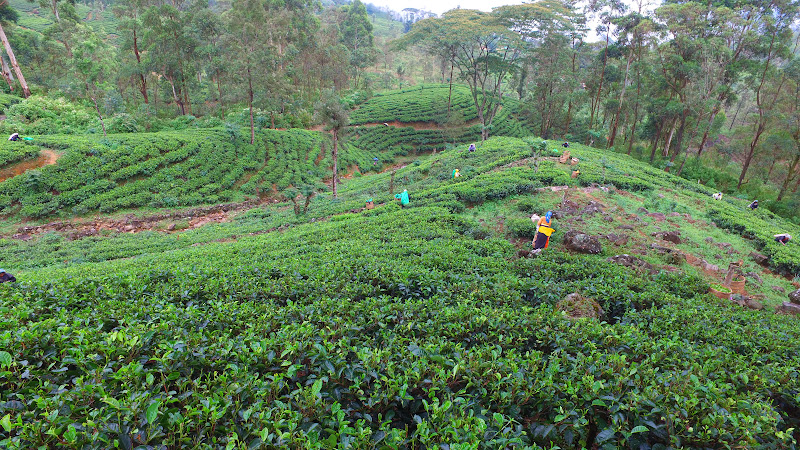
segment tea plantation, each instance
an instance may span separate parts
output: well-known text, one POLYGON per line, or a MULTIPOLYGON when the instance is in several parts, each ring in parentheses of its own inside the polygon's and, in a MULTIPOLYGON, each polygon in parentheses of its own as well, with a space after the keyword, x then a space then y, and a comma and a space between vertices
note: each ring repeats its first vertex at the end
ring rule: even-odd
MULTIPOLYGON (((629 157, 575 144, 570 149, 579 160, 580 177, 570 178, 572 167, 558 163, 559 143, 509 136, 491 138, 471 153, 466 145, 400 159, 388 171, 384 166, 395 150, 388 149, 372 174, 374 149, 357 146, 357 137, 340 152, 343 180, 337 200, 328 195, 323 183, 331 166, 328 135, 302 130, 261 130, 253 147, 222 129, 111 136, 107 139, 52 135, 0 146, 12 162, 48 149, 64 153, 57 163, 0 182, 4 215, 16 224, 19 217, 71 220, 71 214, 124 212, 140 218, 165 209, 250 198, 266 190, 274 200, 284 188, 311 185, 322 191, 309 199, 308 212, 295 214, 290 203, 266 203, 229 213, 226 221, 193 229, 98 234, 85 238, 72 238, 55 229, 19 239, 7 222, 0 243, 2 265, 20 281, 0 284, 0 448, 352 448, 357 449, 642 448, 795 448, 800 437, 800 330, 796 317, 775 313, 800 266, 797 244, 777 245, 771 238, 777 231, 800 235, 799 227, 739 199, 711 200, 709 189, 639 163, 629 157), (723 268, 739 258, 748 274, 748 291, 767 307, 760 311, 706 293, 719 276, 694 260, 723 268), (550 247, 538 256, 528 256, 533 229, 530 214, 557 211, 550 247), (588 255, 568 251, 562 241, 569 229, 601 237, 602 252, 588 255), (560 300, 575 292, 592 299, 602 311, 598 318, 575 318, 560 300), (624 268, 606 259, 623 252, 642 258, 638 268, 624 268), (407 188, 412 202, 402 209, 392 195, 407 188), (680 231, 679 244, 658 239, 666 231, 680 231), (747 255, 759 251, 769 260, 764 268, 747 255), (363 209, 370 197, 377 207, 363 209)), ((363 127, 395 133, 406 128, 363 127)))

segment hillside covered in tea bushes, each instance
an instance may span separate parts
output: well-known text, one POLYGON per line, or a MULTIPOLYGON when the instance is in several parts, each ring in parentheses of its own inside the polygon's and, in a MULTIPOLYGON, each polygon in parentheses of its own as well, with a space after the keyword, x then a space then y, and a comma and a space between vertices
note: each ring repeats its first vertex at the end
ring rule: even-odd
POLYGON ((438 112, 418 113, 418 120, 379 112, 378 96, 353 111, 354 130, 340 151, 341 182, 336 200, 328 190, 331 142, 328 133, 302 130, 260 130, 255 146, 230 129, 215 128, 108 136, 34 136, 32 141, 0 143, 4 169, 46 151, 61 154, 57 162, 0 181, 4 219, 0 232, 0 261, 19 281, 0 284, 0 446, 10 448, 485 448, 795 448, 800 437, 800 328, 796 317, 779 313, 800 269, 798 243, 776 244, 773 233, 800 235, 797 225, 733 196, 712 200, 713 190, 613 152, 571 144, 575 165, 560 164, 561 143, 513 133, 490 138, 471 153, 467 139, 430 153, 419 143, 405 150, 358 146, 368 130, 388 139, 407 123, 425 121, 436 130, 438 112), (530 254, 535 225, 529 217, 554 210, 554 233, 546 251, 530 254), (710 296, 709 286, 722 283, 731 262, 745 279, 745 294, 729 300, 710 296), (568 248, 576 232, 598 244, 588 255, 568 248), (411 203, 402 209, 393 195, 408 190, 411 203), (629 254, 632 268, 619 264, 629 254), (576 292, 578 302, 563 301, 576 292))

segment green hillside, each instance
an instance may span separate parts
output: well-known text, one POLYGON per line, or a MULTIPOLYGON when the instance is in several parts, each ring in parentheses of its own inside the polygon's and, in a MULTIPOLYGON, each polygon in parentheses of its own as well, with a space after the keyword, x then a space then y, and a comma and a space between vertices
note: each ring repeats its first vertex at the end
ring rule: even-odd
MULTIPOLYGON (((307 213, 296 215, 286 202, 230 212, 230 220, 202 227, 72 236, 47 227, 24 240, 8 235, 0 241, 6 266, 20 282, 0 285, 0 359, 2 391, 0 442, 10 448, 67 445, 87 447, 137 446, 259 448, 430 448, 460 444, 467 448, 563 448, 794 447, 798 422, 798 330, 796 318, 772 312, 794 286, 777 271, 796 271, 796 242, 780 247, 770 240, 771 231, 797 233, 795 227, 763 210, 750 211, 742 199, 712 200, 708 189, 614 153, 572 145, 581 175, 570 178, 573 167, 557 163, 558 142, 549 142, 537 165, 530 155, 540 141, 497 136, 470 153, 464 145, 392 167, 390 171, 343 179, 338 201, 325 194, 312 197, 307 213), (722 280, 697 264, 699 259, 723 268, 740 257, 747 275, 747 294, 767 307, 759 312, 707 295, 709 283, 722 280), (557 211, 550 247, 538 257, 525 257, 534 230, 529 214, 557 211), (583 255, 567 251, 561 242, 569 229, 601 237, 601 254, 583 255), (572 291, 592 299, 602 311, 598 320, 569 318, 584 306, 560 302, 572 291), (606 260, 620 253, 635 255, 654 270, 631 270, 606 260), (767 272, 747 255, 757 249, 768 255, 773 272, 767 272), (681 244, 669 243, 653 233, 680 230, 681 244), (411 205, 401 209, 391 193, 408 189, 411 205), (369 197, 378 205, 374 210, 361 209, 369 197)), ((220 154, 230 150, 246 160, 266 150, 287 169, 314 160, 321 135, 299 131, 261 133, 257 147, 227 144, 221 131, 112 137, 103 147, 70 145, 67 150, 99 148, 98 155, 83 154, 84 161, 118 152, 137 157, 133 149, 168 145, 200 151, 209 140, 220 154)), ((57 136, 33 142, 54 148, 68 139, 57 136)), ((282 183, 257 166, 252 179, 282 183)), ((198 189, 187 176, 186 196, 198 189)))
MULTIPOLYGON (((319 184, 322 178, 331 175, 330 139, 322 133, 302 130, 261 130, 255 145, 249 145, 244 138, 221 130, 201 129, 190 131, 109 135, 108 139, 100 136, 38 136, 32 141, 0 142, 0 151, 16 155, 15 160, 47 151, 60 153, 57 165, 49 165, 0 182, 0 204, 3 214, 34 218, 56 215, 80 215, 93 212, 109 213, 123 209, 147 207, 175 207, 214 203, 222 201, 240 201, 246 196, 254 196, 259 188, 263 191, 283 190, 290 185, 319 184)), ((351 165, 371 166, 371 158, 363 152, 346 144, 340 152, 340 164, 344 169, 351 165)))
MULTIPOLYGON (((75 3, 74 7, 77 15, 85 23, 89 25, 98 33, 105 36, 109 41, 116 41, 120 36, 117 34, 118 22, 110 7, 104 8, 93 8, 81 3, 75 3)), ((52 13, 48 10, 41 8, 37 2, 30 2, 26 0, 10 0, 9 5, 19 13, 18 25, 41 33, 48 27, 53 24, 52 13)))

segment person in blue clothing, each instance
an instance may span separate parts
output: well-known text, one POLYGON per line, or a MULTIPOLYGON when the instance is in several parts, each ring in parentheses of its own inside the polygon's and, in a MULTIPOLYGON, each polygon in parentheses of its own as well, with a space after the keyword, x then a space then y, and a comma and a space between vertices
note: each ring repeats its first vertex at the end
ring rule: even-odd
POLYGON ((401 193, 395 195, 395 198, 400 201, 401 205, 401 207, 404 207, 409 204, 409 196, 407 190, 405 190, 401 193))
POLYGON ((474 143, 472 144, 470 144, 469 149, 470 152, 474 152, 476 149, 476 147, 474 143))

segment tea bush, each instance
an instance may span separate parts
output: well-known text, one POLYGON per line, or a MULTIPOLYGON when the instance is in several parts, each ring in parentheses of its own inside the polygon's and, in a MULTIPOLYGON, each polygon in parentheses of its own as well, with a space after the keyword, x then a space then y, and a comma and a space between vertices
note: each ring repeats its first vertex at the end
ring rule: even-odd
POLYGON ((0 445, 10 448, 71 445, 77 447, 290 447, 329 448, 344 444, 365 448, 416 448, 461 442, 475 448, 561 448, 792 447, 798 418, 798 330, 794 319, 735 308, 708 300, 704 283, 678 275, 650 278, 591 257, 549 252, 537 259, 516 259, 510 243, 499 239, 474 239, 464 234, 475 224, 442 208, 401 209, 389 204, 363 214, 342 215, 328 222, 300 225, 287 231, 96 265, 30 272, 22 284, 0 285, 0 425, 0 445), (552 307, 564 294, 577 291, 597 301, 607 314, 603 321, 569 320, 552 307))
MULTIPOLYGON (((232 139, 224 132, 216 129, 198 129, 191 132, 164 132, 152 134, 130 134, 110 135, 108 139, 97 137, 41 136, 30 142, 0 142, 0 158, 5 150, 18 160, 34 154, 43 146, 63 153, 57 164, 43 167, 33 175, 28 173, 14 177, 0 183, 0 207, 3 213, 35 218, 58 214, 67 215, 98 211, 107 213, 123 209, 146 207, 173 207, 215 203, 242 198, 242 193, 252 195, 258 187, 271 191, 274 184, 279 190, 291 185, 314 184, 330 174, 332 160, 329 154, 330 140, 327 135, 303 130, 262 130, 255 145, 232 139), (236 184, 250 175, 240 188, 236 184)), ((350 166, 369 167, 372 161, 369 155, 351 146, 343 145, 340 154, 340 167, 343 172, 350 166)))

